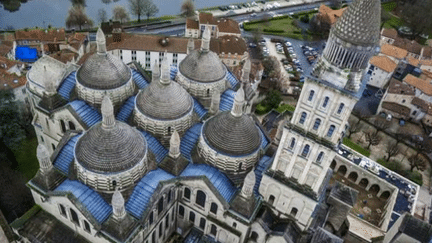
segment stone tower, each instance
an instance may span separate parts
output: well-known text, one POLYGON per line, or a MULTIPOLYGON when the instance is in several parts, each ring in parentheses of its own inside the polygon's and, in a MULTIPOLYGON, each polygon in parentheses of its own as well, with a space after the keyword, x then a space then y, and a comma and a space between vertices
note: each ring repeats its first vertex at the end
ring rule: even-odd
POLYGON ((306 79, 294 113, 290 121, 284 126, 280 144, 271 167, 264 176, 259 190, 269 204, 282 215, 294 217, 301 228, 305 229, 310 225, 314 210, 325 191, 330 164, 335 156, 335 151, 344 135, 350 114, 361 95, 362 89, 365 84, 362 80, 364 69, 369 59, 374 53, 379 41, 380 5, 379 0, 354 0, 331 30, 327 46, 312 72, 306 79))

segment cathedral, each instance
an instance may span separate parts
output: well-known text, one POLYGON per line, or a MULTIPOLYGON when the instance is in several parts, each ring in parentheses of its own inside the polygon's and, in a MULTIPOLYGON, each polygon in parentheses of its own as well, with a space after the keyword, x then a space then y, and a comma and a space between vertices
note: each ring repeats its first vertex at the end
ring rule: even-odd
POLYGON ((345 131, 351 110, 360 97, 364 87, 363 72, 370 57, 375 54, 379 39, 380 5, 379 0, 355 0, 331 30, 328 43, 322 55, 307 77, 295 111, 290 121, 286 121, 279 146, 273 156, 267 151, 271 142, 257 119, 249 113, 251 105, 245 94, 250 70, 250 61, 245 62, 241 81, 237 79, 210 48, 210 30, 205 28, 200 48, 191 47, 186 58, 181 61, 178 67, 170 66, 166 57, 153 64, 151 77, 136 63, 125 64, 106 50, 105 34, 99 29, 96 37, 97 51, 80 66, 73 64, 66 65, 48 56, 43 57, 35 63, 27 76, 27 88, 34 117, 32 122, 38 138, 37 157, 41 166, 38 173, 28 184, 39 210, 33 214, 32 222, 14 230, 27 243, 36 238, 43 242, 222 242, 236 243, 251 242, 341 242, 348 227, 346 217, 356 197, 356 191, 339 184, 329 189, 328 183, 332 173, 330 166, 345 131))

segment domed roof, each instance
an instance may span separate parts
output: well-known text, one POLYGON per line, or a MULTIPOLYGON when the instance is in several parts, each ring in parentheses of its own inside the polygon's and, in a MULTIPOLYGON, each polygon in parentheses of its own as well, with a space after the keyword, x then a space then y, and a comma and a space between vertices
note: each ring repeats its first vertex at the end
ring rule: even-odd
POLYGON ((153 80, 150 85, 138 94, 136 101, 136 106, 141 113, 152 118, 163 120, 170 120, 182 117, 193 109, 193 99, 186 90, 177 83, 169 80, 169 64, 164 59, 164 63, 162 66, 162 74, 161 80, 153 80))
POLYGON ((250 154, 258 149, 261 143, 261 137, 259 133, 258 128, 253 120, 248 116, 244 114, 238 117, 234 116, 230 111, 225 111, 211 118, 204 124, 203 131, 203 135, 208 144, 214 149, 223 153, 236 156, 250 154))
POLYGON ((216 53, 210 51, 206 52, 199 50, 194 50, 188 55, 182 61, 179 65, 179 69, 180 73, 186 77, 195 81, 202 82, 210 82, 217 81, 225 77, 227 71, 226 68, 216 53))
POLYGON ((111 101, 109 101, 110 108, 106 109, 107 95, 102 102, 103 121, 95 125, 80 137, 76 145, 75 150, 76 159, 80 165, 87 169, 95 172, 106 173, 118 172, 126 170, 132 167, 142 160, 146 156, 147 150, 147 143, 144 137, 139 131, 125 123, 119 121, 115 121, 111 101), (112 114, 107 115, 108 111, 112 114))

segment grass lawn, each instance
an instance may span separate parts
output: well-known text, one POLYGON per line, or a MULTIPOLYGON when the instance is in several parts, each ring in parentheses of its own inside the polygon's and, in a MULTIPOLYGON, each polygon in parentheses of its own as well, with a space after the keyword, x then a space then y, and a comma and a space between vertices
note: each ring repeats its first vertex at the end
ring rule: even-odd
POLYGON ((304 39, 304 38, 301 33, 301 29, 295 26, 294 26, 293 22, 294 20, 289 17, 285 17, 287 18, 273 19, 266 22, 262 22, 254 23, 255 22, 245 24, 245 30, 253 30, 255 29, 260 30, 264 33, 275 35, 279 35, 297 39, 304 39))
POLYGON ((365 149, 359 145, 355 143, 349 139, 345 137, 344 139, 343 137, 343 144, 347 146, 361 154, 367 157, 371 156, 370 155, 370 151, 366 149, 365 149))
POLYGON ((295 109, 296 108, 288 104, 282 104, 284 105, 280 105, 276 110, 277 111, 280 113, 283 113, 285 111, 289 111, 294 112, 295 109))
POLYGON ((389 12, 393 11, 396 7, 397 6, 396 2, 393 1, 393 2, 382 3, 382 9, 383 9, 388 12, 389 12))
POLYGON ((27 180, 29 180, 34 177, 36 173, 39 168, 39 164, 36 155, 36 149, 38 144, 36 136, 32 138, 26 138, 23 142, 20 149, 19 150, 15 152, 15 157, 17 161, 18 165, 18 170, 24 175, 27 180))
POLYGON ((392 15, 392 17, 384 24, 384 28, 394 28, 396 29, 404 24, 403 20, 397 17, 392 15))

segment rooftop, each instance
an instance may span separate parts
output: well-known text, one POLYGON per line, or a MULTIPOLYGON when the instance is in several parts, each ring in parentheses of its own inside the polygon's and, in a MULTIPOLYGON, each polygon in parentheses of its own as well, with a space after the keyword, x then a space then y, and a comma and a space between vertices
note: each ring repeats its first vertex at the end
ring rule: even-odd
POLYGON ((407 50, 397 47, 393 45, 387 44, 385 44, 381 46, 381 53, 386 55, 389 56, 393 57, 397 59, 402 59, 406 57, 408 53, 407 50))
POLYGON ((217 21, 219 32, 241 34, 241 33, 238 22, 234 20, 230 19, 222 19, 217 21))
POLYGON ((370 64, 371 64, 389 73, 391 73, 396 69, 397 65, 396 63, 386 56, 373 56, 370 60, 370 64))
POLYGON ((398 113, 406 117, 406 118, 409 117, 411 111, 409 107, 404 106, 394 102, 382 102, 382 108, 398 113))
POLYGON ((319 9, 319 14, 325 16, 329 19, 331 25, 333 25, 342 15, 342 14, 346 9, 346 7, 336 10, 334 10, 331 8, 323 4, 322 4, 319 9))
POLYGON ((64 28, 60 29, 53 29, 49 30, 35 29, 26 31, 24 30, 19 30, 15 32, 15 39, 19 41, 20 40, 30 40, 37 41, 35 40, 46 42, 52 42, 63 41, 66 39, 65 36, 65 32, 64 28))
POLYGON ((188 18, 186 20, 186 28, 191 29, 199 29, 199 25, 198 21, 188 18))
POLYGON ((411 86, 405 83, 400 81, 393 78, 392 78, 389 83, 389 86, 387 91, 388 93, 406 95, 415 95, 415 89, 411 86))
POLYGON ((396 29, 393 28, 389 29, 383 28, 381 32, 381 35, 388 38, 392 39, 396 39, 398 37, 398 33, 396 29))
POLYGON ((416 77, 410 74, 408 74, 403 80, 403 81, 416 88, 417 88, 427 95, 432 96, 432 84, 427 81, 416 77))
POLYGON ((208 13, 200 12, 199 15, 199 22, 200 24, 204 24, 217 25, 217 23, 212 13, 208 13))

